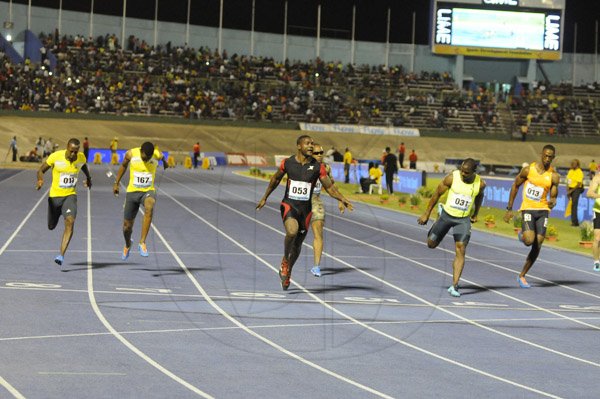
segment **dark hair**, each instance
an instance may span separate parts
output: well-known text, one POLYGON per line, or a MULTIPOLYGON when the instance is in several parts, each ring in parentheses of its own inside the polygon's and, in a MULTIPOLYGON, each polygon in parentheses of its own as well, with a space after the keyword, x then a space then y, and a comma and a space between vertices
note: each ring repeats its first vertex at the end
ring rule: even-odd
POLYGON ((391 150, 389 146, 385 148, 385 151, 389 153, 391 150))
POLYGON ((76 146, 79 146, 80 145, 80 141, 76 138, 73 138, 69 139, 69 140, 67 144, 68 146, 72 144, 76 146))
POLYGON ((552 145, 548 144, 544 146, 542 151, 549 150, 554 151, 552 152, 556 153, 555 147, 552 145))
POLYGON ((474 159, 470 158, 466 158, 461 164, 469 168, 469 170, 474 171, 475 171, 477 166, 477 162, 474 159))
POLYGON ((144 142, 141 147, 141 150, 147 157, 151 158, 154 152, 154 145, 150 142, 144 142))
POLYGON ((375 166, 374 162, 369 162, 369 170, 372 168, 376 167, 375 166))
POLYGON ((302 135, 298 137, 297 140, 296 144, 299 145, 302 141, 306 139, 310 139, 311 137, 308 135, 302 135))

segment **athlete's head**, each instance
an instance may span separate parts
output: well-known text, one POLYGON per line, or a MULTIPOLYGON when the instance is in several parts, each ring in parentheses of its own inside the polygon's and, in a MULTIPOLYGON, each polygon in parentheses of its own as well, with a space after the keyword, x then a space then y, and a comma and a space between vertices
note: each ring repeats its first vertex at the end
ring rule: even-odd
POLYGON ((317 143, 313 143, 313 149, 312 156, 319 162, 323 162, 323 157, 324 151, 322 146, 321 145, 317 143))
POLYGON ((313 140, 310 136, 306 135, 303 135, 297 138, 297 148, 300 153, 306 157, 311 156, 312 156, 313 150, 313 140))
POLYGON ((554 146, 549 144, 544 146, 542 152, 541 156, 541 160, 543 165, 546 169, 549 168, 552 162, 555 157, 555 153, 556 151, 554 146))
POLYGON ((390 153, 391 152, 391 148, 390 147, 386 147, 385 150, 386 153, 390 153))
POLYGON ((149 142, 144 142, 141 147, 141 154, 143 161, 147 161, 153 157, 154 151, 155 148, 153 144, 149 142))
POLYGON ((72 162, 73 162, 77 159, 78 153, 80 146, 80 142, 77 138, 72 138, 68 141, 67 145, 66 154, 66 158, 72 162))
POLYGON ((576 169, 580 168, 580 161, 577 159, 573 159, 571 162, 571 169, 576 169))
POLYGON ((466 183, 472 183, 475 178, 476 171, 477 167, 477 162, 471 158, 466 158, 462 163, 460 169, 461 179, 466 183))

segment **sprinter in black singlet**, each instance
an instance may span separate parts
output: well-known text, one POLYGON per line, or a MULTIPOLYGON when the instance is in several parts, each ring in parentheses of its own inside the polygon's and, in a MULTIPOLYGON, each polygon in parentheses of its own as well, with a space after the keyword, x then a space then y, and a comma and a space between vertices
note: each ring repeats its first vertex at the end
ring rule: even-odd
POLYGON ((283 290, 287 290, 290 284, 291 270, 298 257, 309 227, 312 213, 311 199, 316 182, 320 180, 322 185, 330 196, 341 202, 350 210, 354 209, 351 204, 332 183, 326 172, 325 167, 312 157, 313 141, 310 136, 302 135, 297 140, 297 154, 285 159, 271 179, 265 193, 256 208, 258 210, 264 206, 268 197, 275 189, 287 173, 288 177, 285 194, 280 207, 286 233, 284 244, 284 253, 279 274, 283 290))

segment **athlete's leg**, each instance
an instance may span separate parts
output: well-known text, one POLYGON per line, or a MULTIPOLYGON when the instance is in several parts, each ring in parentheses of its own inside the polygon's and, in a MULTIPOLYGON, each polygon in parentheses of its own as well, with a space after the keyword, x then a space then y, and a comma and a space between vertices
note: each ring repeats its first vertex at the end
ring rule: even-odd
POLYGON ((284 240, 284 257, 289 263, 294 249, 295 240, 298 235, 299 225, 298 221, 294 218, 290 217, 284 221, 284 225, 286 232, 284 240))
POLYGON ((594 237, 593 248, 594 270, 596 271, 600 271, 600 229, 594 229, 594 237))
POLYGON ((464 267, 465 261, 465 257, 466 249, 468 242, 455 242, 455 257, 453 263, 453 285, 456 287, 458 284, 464 267))
POLYGON ((153 214, 153 210, 155 203, 155 199, 149 196, 145 198, 144 203, 144 215, 141 232, 140 244, 145 244, 146 239, 151 225, 153 214))
POLYGON ((319 266, 320 264, 323 248, 323 232, 324 220, 314 220, 312 223, 312 227, 314 238, 313 242, 314 256, 314 262, 315 266, 319 266))
POLYGON ((540 252, 542 244, 544 240, 544 235, 537 235, 537 239, 533 241, 531 245, 531 249, 526 259, 525 263, 519 277, 523 279, 535 262, 540 252))
POLYGON ((123 234, 125 241, 125 245, 128 249, 131 245, 131 241, 132 231, 135 219, 124 219, 123 222, 123 234))
POLYGON ((64 220, 64 225, 65 227, 61 243, 61 257, 65 255, 67 249, 73 234, 73 230, 75 219, 75 217, 71 216, 67 216, 64 220))

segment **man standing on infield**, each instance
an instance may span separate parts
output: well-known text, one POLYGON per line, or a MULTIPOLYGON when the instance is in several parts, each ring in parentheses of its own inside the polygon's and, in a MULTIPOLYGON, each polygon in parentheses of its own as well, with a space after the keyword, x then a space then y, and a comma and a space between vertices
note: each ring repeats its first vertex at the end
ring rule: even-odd
POLYGON ((139 252, 142 257, 148 257, 148 253, 146 243, 146 239, 151 225, 156 197, 155 189, 154 185, 158 161, 163 160, 163 167, 167 170, 167 164, 163 154, 155 148, 153 144, 149 142, 144 142, 141 147, 134 148, 127 151, 118 172, 113 188, 113 194, 119 195, 119 184, 129 164, 131 163, 129 180, 124 208, 123 234, 125 241, 125 245, 123 249, 121 259, 126 260, 130 254, 131 244, 132 228, 140 205, 144 207, 144 218, 142 224, 141 235, 138 247, 139 252))
POLYGON ((296 154, 282 161, 280 167, 272 177, 264 195, 255 209, 260 210, 266 203, 268 197, 277 187, 287 173, 288 178, 284 197, 281 203, 280 209, 286 233, 284 241, 284 253, 279 274, 283 290, 289 289, 292 268, 300 254, 302 244, 307 234, 312 214, 312 196, 317 180, 321 183, 330 196, 342 202, 343 206, 352 211, 352 205, 339 191, 332 183, 327 174, 325 167, 312 157, 314 144, 311 136, 303 135, 297 138, 297 150, 296 154))
POLYGON ((522 232, 519 237, 525 245, 531 248, 521 272, 517 279, 521 288, 531 288, 525 276, 535 262, 540 252, 545 236, 550 211, 556 204, 560 176, 551 165, 555 155, 555 147, 551 145, 545 145, 541 154, 541 162, 532 162, 529 166, 525 166, 516 177, 511 189, 504 219, 507 224, 513 217, 513 204, 520 186, 525 183, 522 204, 520 210, 522 214, 522 232))

